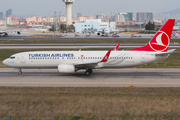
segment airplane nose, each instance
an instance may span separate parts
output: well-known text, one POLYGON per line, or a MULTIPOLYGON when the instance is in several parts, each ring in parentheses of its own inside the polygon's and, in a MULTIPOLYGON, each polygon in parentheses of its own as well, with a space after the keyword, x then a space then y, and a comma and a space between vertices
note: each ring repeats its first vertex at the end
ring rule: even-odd
POLYGON ((8 60, 7 59, 2 62, 5 66, 6 65, 8 64, 8 60))

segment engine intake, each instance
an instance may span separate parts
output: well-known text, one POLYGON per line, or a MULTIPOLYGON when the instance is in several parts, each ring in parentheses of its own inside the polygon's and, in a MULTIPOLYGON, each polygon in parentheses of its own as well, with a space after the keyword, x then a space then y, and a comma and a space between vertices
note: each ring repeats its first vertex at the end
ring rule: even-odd
POLYGON ((74 65, 66 64, 61 64, 59 65, 58 66, 58 72, 61 73, 65 73, 69 74, 72 73, 70 74, 75 73, 75 66, 74 65))
POLYGON ((20 31, 16 31, 18 32, 16 33, 20 35, 21 34, 20 31))

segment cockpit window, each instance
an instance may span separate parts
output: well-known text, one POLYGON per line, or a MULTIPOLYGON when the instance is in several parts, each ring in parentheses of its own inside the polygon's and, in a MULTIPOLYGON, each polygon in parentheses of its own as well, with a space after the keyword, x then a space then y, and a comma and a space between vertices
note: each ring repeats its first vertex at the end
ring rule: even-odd
POLYGON ((15 57, 11 56, 10 59, 15 59, 15 57))

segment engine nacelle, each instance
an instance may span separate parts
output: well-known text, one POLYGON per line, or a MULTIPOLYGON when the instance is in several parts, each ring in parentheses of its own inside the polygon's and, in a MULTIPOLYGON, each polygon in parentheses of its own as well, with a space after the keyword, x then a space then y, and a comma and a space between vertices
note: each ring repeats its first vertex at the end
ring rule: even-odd
POLYGON ((16 33, 20 35, 21 34, 20 31, 16 31, 18 32, 16 33))
POLYGON ((102 34, 98 32, 97 35, 101 35, 102 34))
POLYGON ((72 73, 70 74, 75 73, 75 66, 74 65, 66 64, 61 64, 59 65, 58 66, 58 72, 61 73, 65 73, 69 74, 72 73))

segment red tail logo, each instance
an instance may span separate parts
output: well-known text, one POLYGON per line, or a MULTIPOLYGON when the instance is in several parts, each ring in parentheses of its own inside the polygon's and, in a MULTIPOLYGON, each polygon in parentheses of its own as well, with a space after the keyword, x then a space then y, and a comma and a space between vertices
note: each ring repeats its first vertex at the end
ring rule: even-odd
POLYGON ((151 40, 148 44, 142 47, 131 50, 132 51, 146 51, 159 52, 157 51, 162 52, 167 52, 169 45, 172 32, 175 20, 176 19, 169 19, 164 25, 156 34, 151 40))
POLYGON ((166 50, 169 46, 170 39, 168 35, 166 35, 168 34, 162 31, 160 31, 154 36, 154 40, 153 38, 149 43, 149 47, 150 46, 152 50, 157 51, 162 51, 166 50))

